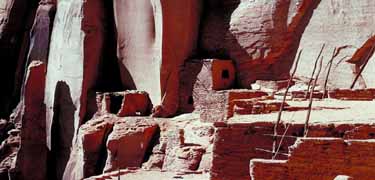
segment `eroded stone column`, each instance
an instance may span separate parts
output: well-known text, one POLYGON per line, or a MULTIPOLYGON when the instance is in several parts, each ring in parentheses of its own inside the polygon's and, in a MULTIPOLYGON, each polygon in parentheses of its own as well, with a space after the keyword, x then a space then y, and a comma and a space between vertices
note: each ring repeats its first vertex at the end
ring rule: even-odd
POLYGON ((28 1, 20 0, 2 0, 0 3, 0 57, 1 61, 0 70, 0 81, 2 84, 2 92, 0 95, 0 117, 7 118, 14 107, 18 100, 25 68, 25 55, 27 54, 28 44, 28 34, 32 24, 35 11, 37 6, 38 0, 32 0, 28 1))
POLYGON ((30 46, 27 59, 27 63, 29 66, 26 73, 27 73, 22 89, 21 101, 22 105, 21 115, 22 121, 21 147, 17 157, 17 166, 20 170, 18 179, 38 179, 42 180, 47 178, 47 149, 45 127, 46 129, 46 108, 44 103, 45 79, 49 45, 49 40, 56 8, 56 3, 52 0, 42 0, 39 5, 31 32, 30 46))
POLYGON ((52 31, 53 24, 56 11, 56 0, 41 0, 38 8, 36 14, 34 23, 30 33, 31 35, 30 40, 30 44, 28 56, 28 64, 35 60, 39 60, 46 64, 47 64, 49 50, 50 38, 52 31))
POLYGON ((114 3, 114 9, 116 26, 118 37, 117 54, 118 56, 122 82, 127 89, 135 89, 147 91, 150 95, 153 103, 160 104, 160 81, 161 45, 162 21, 155 14, 161 10, 154 7, 150 0, 116 0, 114 3))
POLYGON ((46 124, 47 144, 53 155, 52 165, 56 171, 53 176, 58 179, 62 177, 70 152, 72 143, 76 134, 86 115, 88 96, 93 90, 98 73, 97 69, 101 58, 101 53, 103 44, 104 16, 103 1, 99 0, 59 0, 57 6, 57 10, 51 38, 46 80, 45 103, 47 107, 46 118, 46 124))
POLYGON ((44 103, 45 76, 46 70, 46 64, 40 61, 33 61, 29 66, 27 75, 24 86, 24 90, 22 102, 23 104, 22 117, 21 145, 17 157, 17 168, 19 169, 19 173, 16 179, 30 179, 41 180, 46 179, 47 171, 47 156, 46 135, 44 130, 45 128, 45 123, 46 107, 44 103))

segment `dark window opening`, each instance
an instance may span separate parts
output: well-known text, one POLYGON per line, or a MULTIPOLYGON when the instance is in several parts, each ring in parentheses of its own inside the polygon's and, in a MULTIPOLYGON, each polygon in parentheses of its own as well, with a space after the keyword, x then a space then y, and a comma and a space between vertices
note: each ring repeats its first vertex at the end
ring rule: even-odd
POLYGON ((115 95, 111 95, 110 100, 110 113, 117 114, 121 108, 122 103, 123 99, 123 96, 115 95))
POLYGON ((193 97, 191 96, 189 96, 188 100, 188 104, 191 105, 193 105, 194 101, 193 97))
POLYGON ((222 71, 222 75, 221 75, 223 79, 229 79, 229 75, 230 77, 229 72, 226 68, 225 70, 222 71))

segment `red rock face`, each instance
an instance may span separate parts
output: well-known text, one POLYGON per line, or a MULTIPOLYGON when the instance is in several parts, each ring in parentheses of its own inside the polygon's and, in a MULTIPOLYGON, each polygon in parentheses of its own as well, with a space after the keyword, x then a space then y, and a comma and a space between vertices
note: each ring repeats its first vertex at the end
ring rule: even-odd
POLYGON ((36 179, 47 179, 47 165, 46 132, 39 129, 46 129, 45 119, 46 109, 44 103, 44 95, 45 81, 46 65, 40 61, 34 61, 29 66, 24 89, 24 94, 22 116, 22 131, 21 138, 22 144, 18 153, 17 160, 17 165, 21 172, 18 177, 21 179, 29 178, 36 179))
POLYGON ((157 105, 161 104, 154 113, 155 116, 167 117, 175 114, 178 109, 179 75, 180 67, 183 63, 192 53, 196 46, 196 40, 198 36, 198 32, 200 13, 200 1, 196 0, 191 0, 180 2, 170 0, 164 1, 154 0, 150 1, 148 0, 136 1, 124 0, 114 2, 117 29, 118 35, 118 56, 122 73, 122 79, 125 87, 141 90, 149 92, 153 104, 157 105))
POLYGON ((46 131, 35 131, 35 129, 46 129, 46 108, 44 103, 46 74, 48 57, 49 43, 55 11, 56 5, 54 1, 42 1, 37 10, 34 23, 31 31, 30 42, 30 46, 28 52, 26 64, 28 67, 25 81, 22 88, 23 93, 20 105, 21 110, 16 114, 21 117, 22 129, 21 139, 22 141, 22 146, 18 152, 17 161, 17 165, 21 173, 17 174, 17 178, 23 179, 27 178, 38 179, 47 179, 47 154, 48 152, 46 148, 46 131))
POLYGON ((106 139, 108 135, 112 129, 116 119, 113 115, 107 115, 92 119, 92 120, 87 123, 81 126, 77 136, 77 141, 74 145, 73 149, 68 162, 65 169, 63 179, 67 180, 74 179, 81 179, 95 175, 102 172, 99 167, 104 166, 103 157, 102 158, 106 139))
MULTIPOLYGON (((342 86, 349 79, 345 74, 356 75, 367 59, 373 59, 374 35, 370 36, 373 26, 374 2, 366 0, 347 1, 295 0, 125 0, 108 1, 98 0, 30 0, 26 2, 17 0, 0 0, 0 62, 0 84, 5 93, 0 93, 0 118, 7 117, 14 106, 21 91, 21 101, 11 117, 5 124, 14 124, 23 131, 19 134, 19 129, 9 131, 0 124, 0 140, 7 139, 0 147, 0 178, 11 176, 20 179, 81 179, 106 172, 133 167, 183 173, 197 173, 210 171, 211 179, 250 179, 249 160, 255 158, 270 158, 270 153, 264 150, 271 149, 273 124, 264 122, 245 124, 246 118, 252 116, 263 118, 261 114, 279 111, 281 102, 276 98, 285 86, 298 49, 304 48, 301 68, 296 75, 306 76, 311 67, 309 63, 317 51, 316 44, 327 43, 322 53, 327 60, 327 53, 334 46, 342 48, 337 58, 342 58, 340 62, 335 61, 328 87, 342 86), (355 70, 342 73, 342 66, 354 65, 355 70), (190 113, 175 117, 179 113, 190 113), (272 89, 267 93, 261 90, 272 89), (214 133, 213 124, 217 126, 214 133)), ((316 151, 324 151, 325 144, 317 141, 307 142, 290 162, 286 163, 288 149, 302 132, 302 123, 292 126, 278 160, 269 165, 256 162, 254 178, 277 174, 286 178, 296 176, 300 178, 316 169, 299 169, 300 165, 309 164, 310 158, 305 151, 313 151, 315 146, 324 147, 316 151), (269 166, 273 171, 264 171, 269 166)), ((340 162, 335 168, 353 177, 364 178, 352 169, 357 156, 364 156, 371 146, 371 142, 358 143, 348 148, 346 142, 328 142, 330 149, 340 148, 329 152, 338 156, 331 159, 324 152, 321 161, 340 162), (348 158, 341 152, 349 152, 350 158, 341 163, 342 158, 348 158), (356 146, 361 152, 352 151, 356 146)), ((337 137, 349 139, 374 139, 373 127, 369 125, 342 125, 334 127, 319 124, 310 128, 309 135, 319 137, 337 137)), ((339 100, 372 101, 375 97, 373 89, 357 90, 340 89, 328 90, 330 97, 344 104, 348 102, 339 100)), ((370 71, 374 68, 371 60, 360 81, 374 83, 370 71)), ((291 93, 291 99, 303 101, 306 90, 302 89, 291 93)), ((301 111, 307 109, 292 101, 286 111, 301 111)), ((337 171, 316 170, 332 179, 336 177, 337 171)), ((358 168, 358 172, 364 174, 373 166, 370 161, 368 166, 358 168)), ((324 100, 323 93, 318 90, 312 97, 324 100)), ((335 107, 315 107, 323 112, 327 109, 336 110, 335 107)), ((305 77, 292 79, 297 82, 305 77)))
POLYGON ((206 9, 207 14, 203 22, 202 34, 200 43, 202 50, 208 54, 219 56, 228 56, 236 61, 237 69, 237 77, 241 87, 250 87, 250 84, 259 79, 270 80, 287 79, 297 51, 301 37, 311 17, 314 10, 321 1, 302 1, 299 6, 297 12, 289 24, 288 21, 288 15, 291 4, 291 0, 281 1, 268 1, 264 0, 246 1, 241 2, 239 1, 221 0, 223 1, 208 1, 206 9))
POLYGON ((17 157, 17 166, 21 172, 16 177, 22 179, 28 178, 37 179, 47 179, 47 162, 48 152, 46 148, 47 142, 46 143, 47 138, 46 131, 35 131, 35 129, 46 129, 46 107, 44 103, 46 74, 48 57, 49 42, 55 11, 55 2, 51 1, 42 1, 38 7, 34 23, 31 31, 30 42, 30 46, 27 58, 27 66, 28 66, 26 78, 23 87, 22 86, 23 93, 20 105, 21 111, 16 115, 20 116, 22 125, 22 132, 21 136, 22 146, 19 151, 17 157))
POLYGON ((108 152, 108 157, 104 168, 104 172, 112 171, 118 169, 122 169, 130 167, 141 167, 145 153, 152 138, 157 129, 157 125, 149 122, 145 119, 122 119, 126 121, 120 121, 115 124, 112 132, 109 136, 106 145, 108 152))
POLYGON ((0 96, 0 116, 4 118, 9 115, 19 99, 25 67, 25 62, 28 51, 29 41, 29 32, 34 20, 34 16, 38 3, 36 0, 28 1, 26 2, 18 0, 5 0, 0 3, 0 58, 3 64, 0 67, 0 80, 2 83, 3 92, 0 96))
MULTIPOLYGON (((102 1, 59 1, 57 5, 57 10, 50 45, 46 78, 46 91, 44 100, 47 107, 46 125, 47 127, 47 139, 48 147, 55 153, 57 174, 56 178, 61 178, 66 164, 68 160, 73 139, 86 114, 89 94, 91 93, 95 94, 92 89, 94 87, 98 73, 98 67, 100 60, 103 43, 104 21, 104 11, 102 1)), ((92 98, 95 104, 95 97, 92 98)))

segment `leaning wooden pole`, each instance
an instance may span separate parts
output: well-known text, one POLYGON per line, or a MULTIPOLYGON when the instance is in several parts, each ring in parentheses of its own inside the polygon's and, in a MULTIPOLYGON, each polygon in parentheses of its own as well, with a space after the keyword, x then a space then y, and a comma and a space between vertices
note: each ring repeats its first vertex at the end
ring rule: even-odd
POLYGON ((309 122, 312 109, 313 99, 313 95, 315 88, 317 84, 318 79, 322 68, 323 58, 322 56, 321 58, 319 68, 313 84, 312 89, 310 92, 309 102, 308 111, 306 118, 305 124, 304 127, 304 137, 307 137, 309 125, 309 122))
POLYGON ((306 95, 306 99, 308 97, 310 89, 311 84, 313 81, 313 77, 315 73, 319 60, 323 51, 325 47, 325 44, 323 44, 321 49, 319 53, 317 58, 315 60, 314 67, 312 73, 310 77, 310 81, 309 79, 306 95))
POLYGON ((323 98, 322 96, 323 100, 326 96, 327 94, 327 87, 329 79, 329 77, 332 67, 333 61, 335 58, 335 56, 337 48, 335 47, 331 58, 329 62, 328 63, 328 67, 329 65, 327 72, 324 83, 323 92, 323 98))
POLYGON ((278 126, 281 120, 282 112, 285 106, 286 98, 286 97, 288 93, 294 77, 297 70, 301 55, 302 51, 303 50, 300 50, 297 58, 296 61, 293 71, 288 81, 288 83, 285 92, 283 96, 283 98, 278 114, 277 120, 274 126, 273 144, 272 152, 272 156, 273 158, 276 156, 274 156, 276 152, 277 138, 277 132, 278 126))
POLYGON ((368 63, 370 58, 371 58, 371 56, 373 53, 375 49, 375 44, 371 49, 371 50, 367 56, 365 60, 365 62, 361 68, 359 72, 356 76, 351 86, 350 85, 350 89, 353 89, 357 81, 361 75, 368 63))
POLYGON ((289 128, 291 124, 288 124, 288 125, 285 130, 281 138, 275 153, 274 154, 272 158, 273 159, 275 159, 277 156, 279 152, 283 142, 284 138, 285 138, 289 128))

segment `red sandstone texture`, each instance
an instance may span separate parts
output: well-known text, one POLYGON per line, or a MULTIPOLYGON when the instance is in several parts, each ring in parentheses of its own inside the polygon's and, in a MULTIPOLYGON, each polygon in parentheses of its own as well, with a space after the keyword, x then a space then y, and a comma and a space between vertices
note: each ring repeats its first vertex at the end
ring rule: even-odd
POLYGON ((199 179, 226 180, 241 179, 373 179, 373 170, 375 127, 372 121, 375 115, 370 109, 374 107, 374 31, 375 1, 361 0, 334 1, 328 0, 153 0, 119 0, 113 1, 87 0, 0 0, 0 82, 2 90, 0 103, 0 179, 62 179, 66 180, 119 178, 132 179, 199 179), (312 94, 313 103, 307 137, 303 137, 308 110, 309 89, 314 60, 321 51, 323 71, 312 94), (291 69, 295 61, 298 50, 302 51, 296 75, 291 81, 289 92, 285 94, 291 69), (277 134, 273 134, 278 111, 283 112, 277 134), (271 160, 274 139, 280 146, 275 159, 271 160), (352 89, 353 78, 358 80, 352 89))

